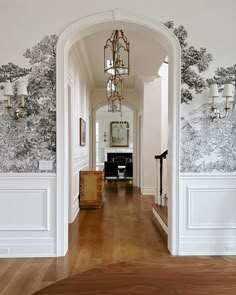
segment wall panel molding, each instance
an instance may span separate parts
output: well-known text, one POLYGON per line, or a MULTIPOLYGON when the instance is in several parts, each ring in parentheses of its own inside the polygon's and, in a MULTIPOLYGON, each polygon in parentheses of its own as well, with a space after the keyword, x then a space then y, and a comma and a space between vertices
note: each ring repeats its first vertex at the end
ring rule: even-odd
POLYGON ((56 257, 56 174, 36 173, 38 174, 27 173, 17 174, 10 173, 8 174, 0 174, 0 257, 56 257))
POLYGON ((234 213, 230 214, 231 210, 236 207, 236 188, 227 188, 223 187, 215 188, 199 188, 187 187, 187 225, 187 229, 231 229, 236 228, 236 215, 233 222, 232 220, 234 213), (197 221, 197 214, 200 208, 198 208, 198 202, 201 202, 202 207, 206 206, 207 208, 210 205, 211 214, 203 214, 202 218, 197 221), (219 204, 219 208, 215 208, 216 206, 216 200, 219 204), (215 209, 218 209, 218 213, 215 209))
POLYGON ((180 210, 180 255, 236 255, 236 217, 235 213, 236 203, 236 174, 230 173, 204 174, 194 174, 181 174, 180 185, 180 201, 181 205, 180 210))
MULTIPOLYGON (((40 230, 49 231, 49 204, 50 192, 48 188, 42 189, 43 188, 27 189, 28 188, 4 189, 0 188, 0 203, 2 207, 0 210, 4 210, 0 216, 0 230, 30 230, 28 231, 36 230, 34 231, 40 230), (36 212, 40 210, 41 209, 41 222, 32 224, 32 223, 33 216, 26 216, 26 214, 33 210, 36 212), (17 215, 14 209, 15 207, 18 212, 18 208, 20 208, 21 204, 28 205, 26 212, 19 214, 17 222, 14 224, 11 223, 10 219, 14 219, 17 215), (14 204, 11 208, 10 212, 7 212, 7 207, 3 209, 3 202, 8 206, 9 201, 14 204), (29 205, 30 202, 31 208, 29 205), (41 204, 42 208, 40 208, 41 204), (6 212, 4 215, 4 211, 6 212)), ((34 215, 34 222, 35 220, 35 213, 34 215)))

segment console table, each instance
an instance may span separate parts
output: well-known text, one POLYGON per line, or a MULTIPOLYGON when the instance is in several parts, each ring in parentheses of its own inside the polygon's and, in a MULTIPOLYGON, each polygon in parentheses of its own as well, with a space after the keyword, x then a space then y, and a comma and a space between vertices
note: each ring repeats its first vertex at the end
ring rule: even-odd
POLYGON ((99 168, 93 169, 85 168, 80 171, 80 208, 82 209, 97 208, 101 208, 103 204, 104 183, 103 179, 104 179, 103 169, 99 168))

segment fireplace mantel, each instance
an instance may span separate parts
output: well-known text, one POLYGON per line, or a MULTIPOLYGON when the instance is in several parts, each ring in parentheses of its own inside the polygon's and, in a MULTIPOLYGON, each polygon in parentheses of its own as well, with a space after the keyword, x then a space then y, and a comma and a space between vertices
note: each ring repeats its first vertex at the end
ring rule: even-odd
POLYGON ((107 161, 107 154, 110 153, 133 153, 133 149, 131 148, 106 148, 105 151, 105 161, 107 161))

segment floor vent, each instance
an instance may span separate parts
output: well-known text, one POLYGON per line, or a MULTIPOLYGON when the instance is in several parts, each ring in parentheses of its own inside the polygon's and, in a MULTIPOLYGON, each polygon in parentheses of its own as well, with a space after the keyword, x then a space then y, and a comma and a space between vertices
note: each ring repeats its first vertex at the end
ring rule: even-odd
POLYGON ((9 254, 9 248, 0 248, 0 255, 5 255, 9 254))

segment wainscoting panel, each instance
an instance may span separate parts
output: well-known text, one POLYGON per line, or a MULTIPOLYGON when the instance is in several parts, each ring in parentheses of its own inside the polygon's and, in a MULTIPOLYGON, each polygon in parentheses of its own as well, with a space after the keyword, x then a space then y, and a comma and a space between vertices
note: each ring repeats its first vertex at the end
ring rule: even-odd
POLYGON ((236 208, 236 175, 230 174, 182 174, 180 184, 180 235, 179 239, 180 247, 180 255, 229 255, 236 254, 236 216, 235 212, 236 208))
POLYGON ((72 223, 76 217, 79 211, 79 198, 78 200, 79 195, 80 177, 80 169, 81 171, 84 167, 88 166, 88 156, 86 155, 77 157, 79 156, 74 157, 73 161, 73 165, 71 173, 72 176, 70 182, 71 190, 69 214, 69 222, 72 223))
POLYGON ((0 188, 0 230, 49 230, 48 214, 48 201, 49 197, 47 188, 43 190, 39 188, 31 189, 8 189, 8 190, 0 188), (13 204, 10 206, 12 210, 9 210, 9 204, 13 204), (19 208, 21 208, 21 214, 19 214, 19 208))
POLYGON ((22 174, 0 174, 0 257, 41 257, 56 256, 56 251, 56 178, 55 174, 22 174))

